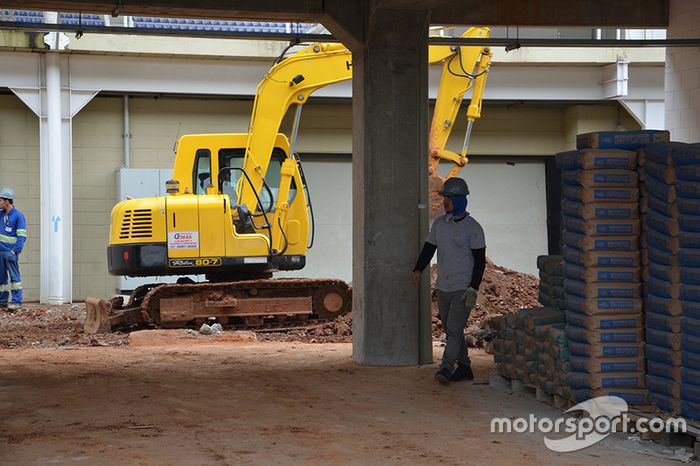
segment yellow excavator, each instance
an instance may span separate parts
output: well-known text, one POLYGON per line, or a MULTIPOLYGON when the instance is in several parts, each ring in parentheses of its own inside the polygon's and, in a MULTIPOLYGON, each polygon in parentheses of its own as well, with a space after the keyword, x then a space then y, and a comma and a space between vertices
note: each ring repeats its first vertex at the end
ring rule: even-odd
MULTIPOLYGON (((172 180, 166 182, 166 197, 123 200, 113 208, 108 253, 109 273, 121 276, 151 276, 205 274, 208 281, 200 284, 184 278, 173 284, 146 285, 136 288, 125 304, 119 296, 109 301, 88 297, 85 331, 95 333, 141 324, 174 328, 215 319, 222 324, 242 328, 283 327, 333 319, 351 310, 351 290, 344 281, 329 279, 271 279, 273 271, 302 270, 313 228, 311 202, 301 162, 286 136, 278 132, 289 107, 295 105, 297 110, 292 131, 292 143, 296 142, 301 108, 316 89, 353 77, 351 53, 341 44, 318 43, 307 47, 272 67, 257 87, 249 131, 242 134, 195 134, 182 136, 178 142, 172 180)), ((431 186, 442 185, 436 169, 440 160, 451 160, 455 165, 449 176, 455 176, 467 162, 467 151, 472 122, 480 116, 481 102, 491 57, 490 49, 483 47, 430 46, 430 63, 444 63, 430 135, 430 160, 431 186), (474 87, 467 115, 468 129, 463 148, 459 154, 444 149, 465 92, 474 87)), ((470 28, 462 37, 488 37, 489 28, 470 28)))

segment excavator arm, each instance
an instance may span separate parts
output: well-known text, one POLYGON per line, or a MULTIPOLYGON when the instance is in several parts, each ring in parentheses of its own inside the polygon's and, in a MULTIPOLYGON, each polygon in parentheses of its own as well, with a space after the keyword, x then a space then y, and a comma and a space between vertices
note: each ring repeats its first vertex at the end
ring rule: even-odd
MULTIPOLYGON (((352 78, 352 59, 350 51, 340 44, 317 43, 307 47, 272 67, 258 85, 249 130, 243 169, 249 176, 240 179, 237 189, 239 204, 245 204, 250 212, 255 212, 259 207, 259 194, 263 188, 275 138, 285 115, 292 105, 303 106, 314 91, 331 84, 352 78)), ((429 51, 429 64, 444 63, 429 138, 429 172, 441 187, 442 179, 437 176, 437 166, 440 160, 449 160, 455 164, 448 177, 455 176, 467 162, 468 143, 473 122, 480 117, 483 92, 492 54, 488 48, 469 46, 456 47, 444 46, 430 46, 429 51), (465 93, 473 87, 472 97, 467 113, 467 132, 462 150, 459 154, 446 150, 445 146, 465 93)), ((291 157, 282 163, 280 184, 274 211, 269 216, 273 249, 279 251, 283 246, 284 231, 282 226, 286 220, 287 199, 294 170, 295 158, 291 157)), ((488 38, 489 28, 472 27, 462 37, 470 38, 488 38)), ((431 180, 431 191, 436 183, 431 180)))

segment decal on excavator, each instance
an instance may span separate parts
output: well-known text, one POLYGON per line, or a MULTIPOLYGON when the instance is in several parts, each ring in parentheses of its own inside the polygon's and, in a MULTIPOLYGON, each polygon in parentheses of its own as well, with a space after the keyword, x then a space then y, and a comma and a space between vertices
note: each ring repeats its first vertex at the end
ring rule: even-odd
POLYGON ((222 265, 222 258, 218 257, 208 258, 186 259, 172 259, 168 262, 170 267, 217 267, 222 265))
POLYGON ((188 232, 168 232, 168 249, 195 249, 199 248, 199 242, 198 231, 192 231, 188 232))

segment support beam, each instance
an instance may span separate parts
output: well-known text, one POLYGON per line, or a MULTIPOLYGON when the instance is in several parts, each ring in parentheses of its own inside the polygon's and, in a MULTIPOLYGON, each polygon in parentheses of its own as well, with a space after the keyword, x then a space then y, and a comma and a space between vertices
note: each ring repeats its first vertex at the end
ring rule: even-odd
MULTIPOLYGON (((565 2, 558 0, 438 0, 420 1, 416 0, 345 0, 347 4, 358 3, 371 5, 379 9, 393 9, 395 15, 405 11, 419 11, 431 15, 432 24, 508 26, 571 26, 665 28, 669 22, 669 0, 569 0, 565 2)), ((6 8, 111 14, 169 17, 216 18, 227 19, 321 21, 324 15, 338 13, 333 8, 326 5, 337 2, 317 0, 204 0, 194 2, 187 0, 152 0, 136 2, 121 2, 114 0, 5 0, 2 6, 6 8)))
POLYGON ((365 43, 351 48, 353 55, 353 352, 353 359, 360 364, 375 365, 413 365, 432 362, 431 327, 428 274, 421 287, 415 289, 409 282, 409 276, 427 232, 427 154, 428 100, 427 43, 429 18, 426 12, 416 11, 374 10, 370 16, 365 43))

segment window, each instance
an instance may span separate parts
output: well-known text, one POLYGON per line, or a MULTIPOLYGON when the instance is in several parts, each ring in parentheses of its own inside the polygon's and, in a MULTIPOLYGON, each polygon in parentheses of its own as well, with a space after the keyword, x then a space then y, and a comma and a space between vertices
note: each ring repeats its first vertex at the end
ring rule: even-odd
POLYGON ((211 183, 211 160, 210 151, 207 149, 200 149, 196 151, 195 160, 195 166, 193 178, 194 193, 199 195, 207 193, 207 188, 211 183))

